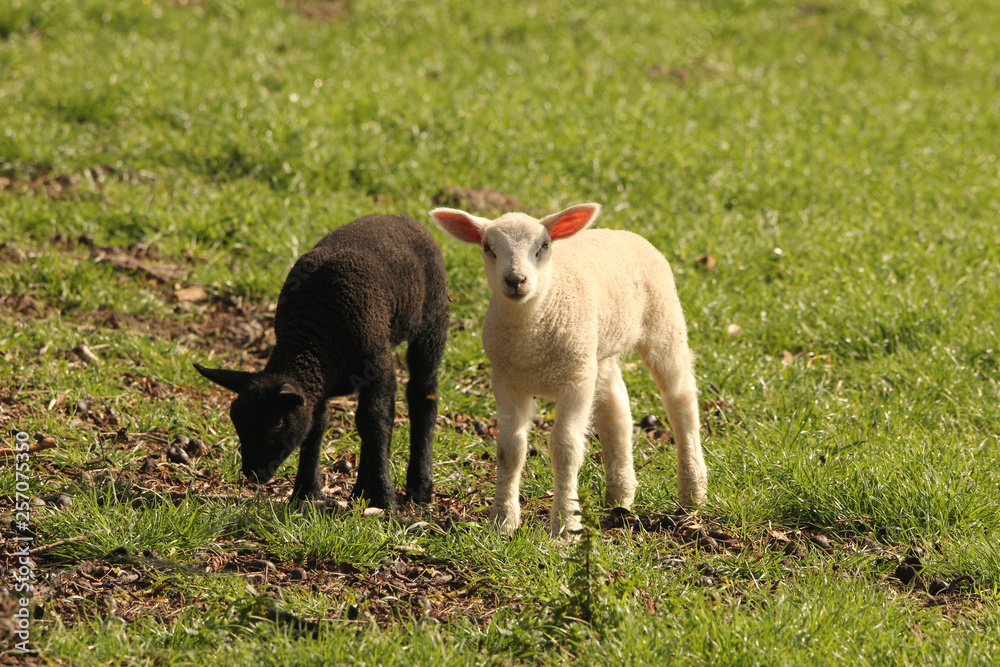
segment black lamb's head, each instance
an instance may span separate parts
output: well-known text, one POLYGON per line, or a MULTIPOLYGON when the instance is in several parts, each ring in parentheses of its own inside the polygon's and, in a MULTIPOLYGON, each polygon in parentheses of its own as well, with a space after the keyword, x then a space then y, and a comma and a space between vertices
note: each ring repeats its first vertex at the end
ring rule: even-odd
POLYGON ((250 481, 264 483, 272 479, 281 463, 303 442, 311 428, 311 411, 307 405, 303 391, 294 382, 277 376, 241 371, 205 368, 196 364, 196 369, 208 379, 237 393, 231 405, 230 415, 239 437, 243 472, 250 481))

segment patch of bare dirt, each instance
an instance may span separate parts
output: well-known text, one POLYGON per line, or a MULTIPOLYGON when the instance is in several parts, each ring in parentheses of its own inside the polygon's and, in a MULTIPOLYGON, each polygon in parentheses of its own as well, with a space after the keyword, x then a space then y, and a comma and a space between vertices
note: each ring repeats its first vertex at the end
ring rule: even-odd
MULTIPOLYGON (((125 276, 135 276, 151 280, 160 285, 176 282, 187 278, 191 271, 189 267, 181 263, 164 262, 161 252, 155 246, 140 242, 117 246, 104 246, 96 244, 93 235, 85 233, 74 240, 62 232, 52 240, 61 250, 72 253, 78 248, 82 247, 88 251, 90 260, 96 263, 107 264, 125 276)), ((193 257, 186 257, 186 263, 190 263, 193 257)))
POLYGON ((6 428, 10 425, 16 425, 24 422, 26 417, 34 412, 33 408, 27 404, 26 399, 21 390, 11 383, 4 386, 0 386, 0 427, 6 428))
MULTIPOLYGON (((145 258, 151 256, 150 248, 144 244, 134 244, 126 248, 112 247, 101 248, 97 247, 92 248, 91 257, 92 261, 96 263, 109 264, 117 270, 137 273, 161 283, 168 283, 185 279, 190 274, 190 269, 181 265, 150 261, 145 258)), ((160 256, 157 251, 156 257, 160 256)))
POLYGON ((0 191, 41 194, 58 198, 69 196, 79 189, 84 188, 94 191, 102 189, 108 182, 115 181, 135 184, 155 179, 155 175, 145 171, 125 171, 112 166, 97 165, 89 167, 79 172, 56 173, 44 167, 36 170, 31 176, 12 173, 0 176, 0 191))
POLYGON ((177 344, 189 349, 210 350, 217 354, 224 354, 235 351, 246 351, 251 356, 258 359, 266 358, 274 344, 273 319, 274 305, 247 303, 237 297, 224 297, 186 309, 185 317, 165 318, 124 314, 112 310, 102 309, 85 315, 87 321, 97 328, 134 331, 156 338, 173 341, 177 344))
MULTIPOLYGON (((209 554, 200 562, 183 564, 164 559, 151 550, 132 555, 123 549, 115 550, 101 558, 73 564, 69 567, 60 559, 37 555, 38 584, 35 593, 36 613, 49 618, 57 616, 69 626, 88 616, 110 616, 129 623, 149 613, 167 620, 192 604, 178 588, 177 574, 209 575, 219 572, 244 577, 279 605, 287 589, 304 588, 336 600, 351 596, 356 602, 344 609, 339 620, 375 621, 381 624, 389 624, 401 619, 427 617, 444 622, 457 615, 472 614, 479 618, 491 616, 499 600, 475 569, 464 568, 460 571, 452 566, 424 560, 421 555, 401 555, 394 559, 386 559, 375 568, 365 570, 350 563, 323 559, 311 559, 301 563, 282 563, 266 552, 243 548, 218 554, 209 554)), ((273 620, 290 622, 290 617, 277 612, 273 620)))
POLYGON ((802 2, 798 4, 798 9, 801 14, 821 14, 819 15, 828 14, 834 12, 836 8, 832 4, 820 2, 802 2))
POLYGON ((335 21, 344 17, 351 9, 352 0, 298 0, 294 5, 295 10, 299 13, 311 19, 326 21, 335 21))
POLYGON ((676 83, 681 85, 686 84, 690 76, 689 68, 683 66, 677 65, 672 66, 661 63, 656 63, 647 67, 646 73, 650 79, 670 78, 676 83))
POLYGON ((305 563, 301 573, 294 573, 304 578, 314 591, 341 598, 350 590, 358 602, 346 609, 347 620, 358 620, 366 616, 384 625, 405 618, 430 617, 443 622, 457 615, 471 614, 480 620, 491 616, 500 600, 487 583, 485 575, 474 568, 458 568, 432 559, 426 560, 420 555, 404 555, 394 560, 388 559, 375 568, 365 572, 345 563, 339 564, 332 570, 322 563, 305 563))
POLYGON ((478 215, 493 218, 508 212, 526 212, 525 206, 512 196, 498 190, 486 188, 472 188, 450 185, 442 188, 432 198, 432 203, 437 206, 460 209, 478 215))
POLYGON ((27 255, 18 245, 11 241, 0 242, 0 262, 9 263, 18 263, 27 258, 27 255))
POLYGON ((703 57, 699 56, 692 59, 681 65, 671 65, 663 63, 656 63, 649 65, 646 69, 647 77, 653 80, 668 80, 680 86, 684 86, 693 79, 699 79, 714 78, 720 76, 724 73, 718 66, 711 63, 703 57))
MULTIPOLYGON (((853 554, 865 554, 873 557, 875 572, 867 574, 876 585, 891 588, 902 594, 917 597, 925 606, 944 607, 943 613, 948 616, 960 615, 981 605, 982 599, 973 576, 967 573, 933 574, 928 566, 934 559, 934 551, 916 545, 883 544, 863 536, 840 536, 829 534, 815 527, 775 527, 769 524, 747 531, 734 531, 713 518, 691 515, 639 515, 616 507, 600 518, 600 525, 606 536, 612 537, 623 532, 654 536, 676 545, 681 553, 688 552, 698 559, 707 561, 706 556, 723 555, 756 558, 767 552, 780 553, 782 566, 791 567, 813 554, 821 553, 833 559, 832 570, 845 576, 855 577, 862 573, 854 570, 842 572, 840 559, 851 560, 853 554)), ((698 586, 707 587, 723 586, 727 579, 707 562, 699 567, 698 586)))
MULTIPOLYGON (((131 330, 165 340, 171 340, 186 348, 210 351, 216 355, 243 351, 255 359, 266 358, 275 341, 272 322, 276 304, 251 302, 235 295, 219 295, 202 285, 191 285, 184 282, 190 274, 193 257, 185 257, 179 262, 165 261, 157 247, 143 243, 115 246, 98 245, 88 233, 74 240, 63 234, 52 240, 60 250, 79 257, 79 249, 84 248, 91 261, 110 265, 123 280, 141 281, 173 309, 173 315, 133 315, 102 308, 92 312, 68 311, 62 317, 98 329, 131 330)), ((25 321, 43 318, 59 312, 59 308, 30 293, 0 295, 0 312, 7 310, 14 318, 25 321)), ((22 248, 11 242, 0 243, 0 262, 20 262, 36 257, 36 251, 22 248)), ((101 352, 94 347, 92 358, 85 349, 74 353, 89 362, 98 360, 101 352)))
MULTIPOLYGON (((242 298, 229 296, 219 298, 207 297, 204 302, 177 301, 176 316, 135 315, 104 309, 88 312, 68 312, 63 317, 85 325, 80 334, 85 335, 88 328, 95 330, 128 330, 163 340, 170 340, 188 349, 210 351, 218 356, 236 351, 245 352, 252 360, 266 358, 274 344, 273 321, 274 304, 245 303, 242 298)), ((0 297, 0 310, 5 309, 16 317, 35 320, 58 312, 57 308, 28 294, 11 294, 0 297)), ((94 348, 67 350, 67 354, 92 361, 100 358, 100 348, 94 348)), ((191 295, 181 292, 182 298, 191 295)))

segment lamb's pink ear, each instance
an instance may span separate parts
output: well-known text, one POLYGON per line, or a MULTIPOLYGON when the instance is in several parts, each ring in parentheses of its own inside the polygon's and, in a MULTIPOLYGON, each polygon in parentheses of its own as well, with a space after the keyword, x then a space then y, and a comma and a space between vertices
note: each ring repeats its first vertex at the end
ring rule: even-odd
POLYGON ((489 221, 456 209, 446 208, 437 208, 429 212, 431 216, 442 230, 454 237, 464 242, 477 244, 481 243, 484 228, 489 221))
POLYGON ((591 225, 597 217, 601 209, 601 205, 594 203, 587 203, 573 206, 562 211, 545 217, 539 222, 549 229, 550 238, 554 240, 571 236, 591 225))

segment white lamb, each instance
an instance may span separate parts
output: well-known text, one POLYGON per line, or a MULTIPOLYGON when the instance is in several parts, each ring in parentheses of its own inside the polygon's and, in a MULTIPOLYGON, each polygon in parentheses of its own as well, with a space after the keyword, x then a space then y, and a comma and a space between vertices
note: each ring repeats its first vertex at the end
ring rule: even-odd
POLYGON ((586 433, 592 418, 596 424, 606 472, 606 502, 611 506, 631 507, 637 486, 632 459, 632 421, 628 396, 619 365, 619 356, 635 346, 657 383, 675 439, 680 503, 691 508, 704 498, 708 476, 700 444, 697 391, 684 317, 668 262, 647 240, 631 232, 600 229, 584 231, 598 216, 599 204, 581 204, 538 220, 522 213, 508 213, 492 221, 456 209, 438 208, 430 213, 444 231, 463 241, 482 245, 487 278, 493 293, 485 319, 483 347, 492 364, 494 392, 498 410, 497 484, 491 517, 506 534, 520 526, 519 485, 527 448, 527 433, 534 415, 536 395, 550 396, 556 399, 556 420, 548 443, 555 484, 549 527, 553 536, 578 529, 578 474, 585 456, 586 433))

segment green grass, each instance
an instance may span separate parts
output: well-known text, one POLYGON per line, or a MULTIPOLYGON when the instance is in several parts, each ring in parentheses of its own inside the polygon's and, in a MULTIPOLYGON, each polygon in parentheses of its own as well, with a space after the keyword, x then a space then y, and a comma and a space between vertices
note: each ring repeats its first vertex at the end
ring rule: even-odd
MULTIPOLYGON (((112 591, 126 622, 108 615, 102 592, 71 594, 48 579, 31 643, 52 664, 462 664, 488 662, 631 664, 988 664, 1000 649, 1000 337, 998 104, 1000 18, 987 0, 596 2, 473 3, 357 0, 331 21, 332 2, 256 0, 13 0, 0 7, 0 237, 0 422, 7 434, 45 432, 58 446, 32 455, 32 494, 50 501, 33 509, 38 545, 81 536, 39 559, 40 574, 73 578, 81 563, 107 563, 118 572, 138 567, 165 589, 153 597, 112 591), (574 548, 551 542, 540 519, 552 481, 542 434, 535 433, 522 487, 529 522, 514 538, 502 538, 484 520, 494 483, 490 441, 443 426, 436 441, 437 504, 393 520, 284 507, 280 491, 256 494, 239 486, 238 445, 221 395, 194 373, 191 361, 260 366, 260 359, 230 343, 211 349, 181 335, 195 324, 211 328, 218 311, 171 302, 173 289, 193 284, 266 313, 293 261, 328 230, 369 212, 400 212, 425 221, 436 191, 447 185, 497 188, 541 212, 591 200, 605 206, 598 225, 640 232, 661 249, 674 268, 698 363, 711 491, 697 518, 745 543, 716 554, 687 546, 676 534, 607 532, 596 548, 608 572, 589 577, 622 613, 585 627, 553 612, 572 590, 574 548), (433 614, 421 615, 412 600, 368 599, 381 569, 397 562, 464 574, 458 599, 429 599, 433 614), (77 239, 88 233, 98 247, 150 243, 181 276, 165 283, 97 261, 77 239), (942 604, 887 579, 910 543, 923 546, 928 575, 975 580, 942 604), (137 470, 178 432, 205 440, 211 450, 185 467, 162 464, 154 483, 137 470), (329 589, 290 584, 287 571, 296 567, 356 572, 329 589), (300 636, 262 617, 267 604, 320 623, 319 637, 300 636), (809 548, 791 559, 761 537, 768 528, 784 530, 809 548), (271 559, 281 574, 270 583, 245 574, 250 557, 271 559), (84 340, 102 360, 87 366, 66 353, 84 340), (114 424, 77 413, 78 400, 119 416, 114 424), (233 556, 237 569, 201 572, 211 559, 233 556), (120 329, 97 324, 108 310, 130 317, 120 329), (47 307, 43 316, 15 310, 26 296, 47 307), (835 542, 830 552, 807 546, 815 531, 835 542), (712 586, 696 585, 704 563, 719 572, 712 586), (707 252, 718 262, 710 273, 694 260, 707 252), (51 499, 61 492, 74 503, 61 511, 51 499)), ((441 410, 494 419, 478 334, 489 293, 477 254, 436 232, 448 266, 453 325, 441 377, 441 410)), ((673 449, 639 437, 637 514, 677 516, 673 449)), ((625 360, 634 417, 661 412, 654 384, 634 355, 625 360)), ((358 449, 349 418, 343 439, 328 437, 324 464, 358 449)), ((603 495, 602 465, 588 457, 580 483, 595 499, 603 495)), ((394 435, 393 471, 402 480, 407 434, 394 435)), ((14 494, 14 467, 3 466, 0 492, 14 494)))

